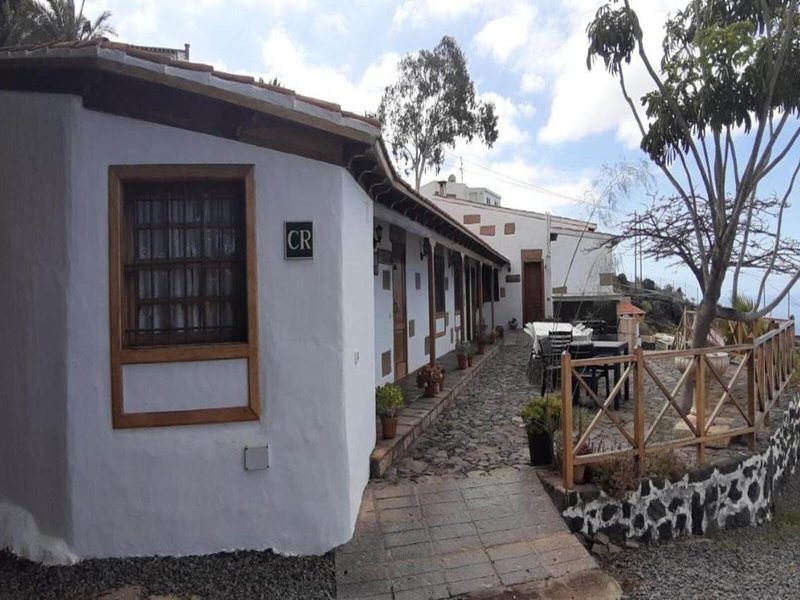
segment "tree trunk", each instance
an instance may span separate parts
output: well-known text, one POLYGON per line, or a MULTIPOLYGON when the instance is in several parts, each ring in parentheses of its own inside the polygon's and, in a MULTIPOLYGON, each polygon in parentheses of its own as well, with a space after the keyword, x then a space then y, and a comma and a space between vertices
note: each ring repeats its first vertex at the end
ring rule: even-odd
MULTIPOLYGON (((708 336, 711 330, 712 324, 716 317, 716 309, 719 298, 719 289, 722 285, 717 285, 714 290, 704 294, 703 298, 697 310, 691 344, 692 348, 704 348, 708 346, 708 336)), ((692 407, 694 392, 694 376, 689 379, 691 383, 684 386, 684 390, 679 401, 679 405, 683 413, 687 414, 692 407)))

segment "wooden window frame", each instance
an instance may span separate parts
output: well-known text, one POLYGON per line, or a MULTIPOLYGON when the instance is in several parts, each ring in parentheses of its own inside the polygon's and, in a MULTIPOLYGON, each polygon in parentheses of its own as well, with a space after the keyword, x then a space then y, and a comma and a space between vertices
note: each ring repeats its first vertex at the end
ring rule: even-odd
POLYGON ((113 429, 221 423, 260 420, 258 352, 257 269, 255 195, 253 165, 226 164, 208 164, 176 165, 163 164, 159 165, 115 165, 109 167, 109 286, 111 393, 113 429), (123 279, 123 183, 135 181, 168 182, 187 181, 215 181, 226 180, 243 182, 245 190, 245 212, 247 341, 144 347, 124 347, 123 308, 126 291, 123 279), (222 360, 247 359, 248 405, 238 406, 167 411, 125 412, 123 392, 123 369, 124 365, 222 360))

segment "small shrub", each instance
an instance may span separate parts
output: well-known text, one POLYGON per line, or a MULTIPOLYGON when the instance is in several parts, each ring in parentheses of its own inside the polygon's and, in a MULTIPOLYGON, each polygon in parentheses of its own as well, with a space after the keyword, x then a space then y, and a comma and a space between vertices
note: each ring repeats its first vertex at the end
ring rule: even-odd
POLYGON ((396 416, 397 410, 404 405, 404 398, 402 390, 397 384, 388 383, 384 385, 376 387, 376 408, 379 415, 391 418, 396 416))
MULTIPOLYGON (((635 490, 638 486, 640 479, 638 475, 634 460, 631 456, 611 459, 596 465, 592 465, 590 471, 590 481, 610 496, 619 499, 627 492, 635 490)), ((673 481, 681 479, 687 472, 686 465, 673 450, 661 453, 654 452, 646 455, 644 472, 646 478, 658 478, 673 481)))
POLYGON ((589 478, 590 482, 598 487, 610 496, 619 499, 627 492, 635 489, 640 481, 632 458, 614 458, 599 464, 591 466, 589 478))
POLYGON ((438 389, 442 383, 444 378, 442 369, 438 364, 434 365, 426 364, 418 371, 417 380, 418 387, 436 386, 438 389))
POLYGON ((660 478, 672 481, 676 481, 682 478, 687 472, 687 467, 681 458, 674 452, 674 451, 670 450, 662 453, 653 453, 646 455, 645 466, 645 471, 648 476, 660 478))
POLYGON ((456 344, 455 349, 458 356, 468 356, 472 354, 472 346, 470 342, 465 340, 466 341, 458 341, 456 344))
POLYGON ((526 428, 528 434, 546 433, 552 437, 553 432, 560 426, 561 406, 561 399, 559 395, 554 394, 550 394, 540 397, 536 397, 531 399, 523 405, 520 413, 526 428))

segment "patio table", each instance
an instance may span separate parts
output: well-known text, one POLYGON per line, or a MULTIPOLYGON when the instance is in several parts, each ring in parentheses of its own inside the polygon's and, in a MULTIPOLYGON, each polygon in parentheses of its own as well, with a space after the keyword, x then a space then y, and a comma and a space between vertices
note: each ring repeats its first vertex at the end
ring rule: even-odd
POLYGON ((572 342, 587 342, 591 341, 589 335, 582 330, 575 327, 571 323, 557 322, 548 322, 530 322, 526 324, 524 329, 530 336, 533 331, 534 342, 533 351, 537 353, 540 351, 538 339, 542 337, 548 336, 550 332, 555 331, 561 332, 566 331, 572 331, 572 342))

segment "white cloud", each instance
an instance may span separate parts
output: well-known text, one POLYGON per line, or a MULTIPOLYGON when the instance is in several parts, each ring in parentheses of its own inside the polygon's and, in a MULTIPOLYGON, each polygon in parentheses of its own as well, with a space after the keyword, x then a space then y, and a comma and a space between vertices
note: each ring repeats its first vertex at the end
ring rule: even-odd
MULTIPOLYGON (((488 22, 476 35, 473 41, 479 52, 490 57, 499 65, 520 75, 520 92, 537 95, 550 90, 550 109, 548 119, 539 133, 538 140, 544 143, 557 143, 577 141, 590 135, 610 131, 615 132, 617 140, 631 147, 637 146, 640 137, 638 129, 622 96, 617 81, 597 65, 590 72, 586 66, 587 39, 586 28, 600 4, 595 0, 566 0, 557 6, 548 6, 548 11, 538 10, 525 3, 511 4, 506 14, 488 22)), ((684 0, 639 0, 632 2, 645 32, 646 45, 652 56, 658 57, 664 23, 668 14, 685 4, 684 0)), ((626 79, 635 102, 652 86, 643 68, 635 62, 627 68, 626 79)))
POLYGON ((505 64, 513 53, 526 45, 533 22, 537 12, 533 6, 522 5, 514 13, 499 17, 488 22, 476 35, 474 40, 480 52, 491 55, 494 60, 501 64, 505 64))
POLYGON ((348 33, 349 29, 346 17, 340 13, 318 13, 313 18, 312 25, 314 32, 318 35, 344 35, 348 33))
POLYGON ((391 52, 378 56, 374 62, 368 65, 360 76, 350 78, 344 70, 329 66, 314 65, 308 59, 304 48, 292 39, 283 28, 273 28, 262 45, 262 53, 265 79, 277 77, 283 85, 303 94, 340 104, 344 109, 356 112, 373 111, 377 109, 383 89, 394 80, 399 57, 391 52))
POLYGON ((454 20, 475 13, 483 6, 494 4, 491 0, 405 0, 396 9, 392 18, 392 27, 397 28, 411 25, 418 26, 425 25, 431 21, 454 20))

